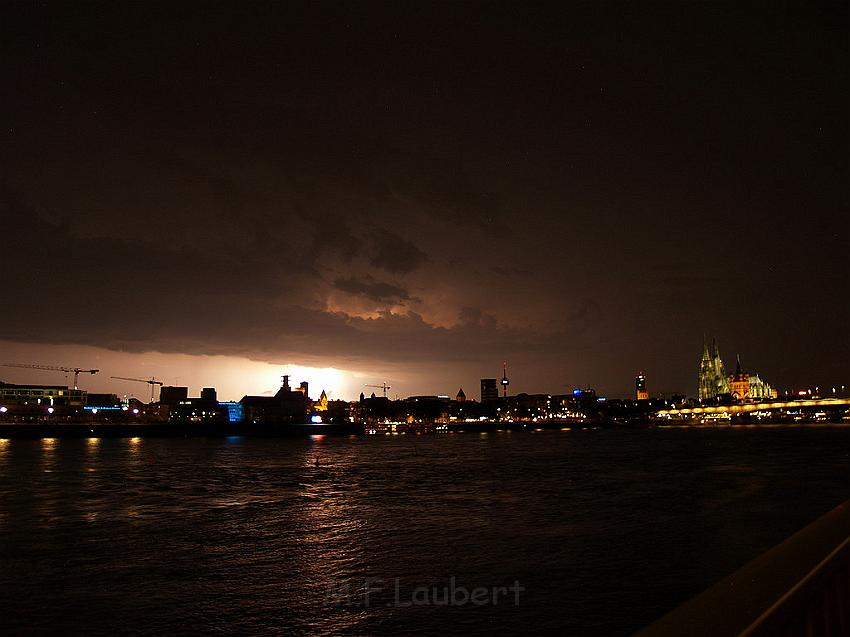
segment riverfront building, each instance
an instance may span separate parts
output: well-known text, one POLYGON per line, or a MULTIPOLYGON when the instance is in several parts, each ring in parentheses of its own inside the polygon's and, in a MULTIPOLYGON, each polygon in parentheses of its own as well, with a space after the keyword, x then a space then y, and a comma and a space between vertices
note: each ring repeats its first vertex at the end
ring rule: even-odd
POLYGON ((84 406, 87 402, 87 392, 82 390, 70 388, 66 386, 26 385, 9 384, 0 382, 0 406, 23 405, 76 406, 84 406))
POLYGON ((307 394, 308 386, 306 382, 302 382, 298 388, 294 389, 290 387, 288 375, 283 375, 282 380, 282 386, 274 396, 245 396, 239 401, 242 407, 245 420, 252 423, 305 423, 312 403, 307 394))

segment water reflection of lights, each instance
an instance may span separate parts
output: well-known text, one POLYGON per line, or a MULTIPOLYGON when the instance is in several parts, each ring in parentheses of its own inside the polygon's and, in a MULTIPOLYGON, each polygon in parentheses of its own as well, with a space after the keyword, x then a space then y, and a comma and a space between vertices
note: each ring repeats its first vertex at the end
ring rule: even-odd
MULTIPOLYGON (((366 563, 365 542, 369 520, 364 519, 364 509, 357 506, 356 489, 349 485, 352 460, 349 450, 341 449, 334 438, 332 445, 325 440, 320 457, 316 444, 305 446, 302 458, 303 474, 299 485, 297 504, 291 511, 298 526, 299 549, 286 556, 296 577, 303 575, 310 581, 308 595, 319 597, 341 582, 352 586, 352 596, 362 596, 363 579, 348 579, 366 563)), ((363 615, 346 613, 329 616, 329 631, 335 634, 362 633, 363 615)), ((319 444, 325 437, 321 435, 313 435, 312 441, 319 444)))
POLYGON ((42 452, 40 459, 43 471, 47 473, 52 472, 55 461, 55 452, 57 445, 57 440, 53 438, 42 438, 41 441, 42 452))

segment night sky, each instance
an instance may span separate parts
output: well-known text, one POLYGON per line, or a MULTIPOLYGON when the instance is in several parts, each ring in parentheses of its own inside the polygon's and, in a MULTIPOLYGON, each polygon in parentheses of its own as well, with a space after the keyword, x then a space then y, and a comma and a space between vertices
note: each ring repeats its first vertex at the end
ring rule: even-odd
MULTIPOLYGON (((82 388, 147 394, 147 386, 113 382, 109 375, 159 377, 168 384, 215 385, 225 399, 275 389, 285 369, 342 398, 355 398, 365 383, 392 383, 391 395, 477 393, 480 377, 499 377, 507 359, 512 391, 561 393, 587 384, 610 396, 631 394, 635 373, 646 371, 650 391, 694 394, 703 333, 716 336, 730 372, 736 358, 780 389, 850 382, 848 312, 848 19, 846 3, 559 3, 549 8, 515 3, 190 3, 4 2, 0 8, 0 273, 0 362, 101 367, 101 374, 83 379, 82 388)), ((0 367, 0 381, 58 383, 62 375, 0 367)))

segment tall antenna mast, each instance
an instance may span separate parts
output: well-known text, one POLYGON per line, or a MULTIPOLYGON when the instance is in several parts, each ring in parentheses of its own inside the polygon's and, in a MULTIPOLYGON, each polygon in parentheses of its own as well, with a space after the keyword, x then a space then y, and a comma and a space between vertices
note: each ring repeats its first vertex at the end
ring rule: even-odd
POLYGON ((501 382, 503 389, 503 397, 507 399, 507 392, 508 386, 510 382, 507 376, 506 369, 506 364, 507 366, 506 360, 503 364, 503 379, 502 377, 501 382))

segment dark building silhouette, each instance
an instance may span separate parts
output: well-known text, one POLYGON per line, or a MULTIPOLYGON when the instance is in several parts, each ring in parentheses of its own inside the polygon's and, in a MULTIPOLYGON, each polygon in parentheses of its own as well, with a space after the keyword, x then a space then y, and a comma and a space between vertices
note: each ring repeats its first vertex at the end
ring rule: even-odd
POLYGON ((179 401, 168 404, 168 419, 172 421, 217 422, 225 422, 232 421, 234 403, 218 403, 216 388, 208 387, 202 389, 199 397, 189 397, 185 396, 179 401))
POLYGON ((167 405, 174 405, 179 403, 188 399, 188 387, 176 386, 162 386, 160 389, 160 403, 167 405))
POLYGON ((256 423, 278 424, 293 423, 305 423, 312 404, 307 394, 307 383, 301 383, 298 389, 292 390, 289 384, 289 376, 285 374, 282 378, 282 386, 273 397, 263 396, 245 396, 240 400, 243 410, 245 421, 256 423))
POLYGON ((94 407, 121 407, 121 401, 118 395, 114 394, 98 393, 89 393, 87 399, 87 406, 94 407))
POLYGON ((636 376, 635 381, 635 386, 636 400, 648 400, 649 396, 646 385, 646 375, 642 372, 636 376))
POLYGON ((498 399, 498 389, 497 380, 494 378, 489 378, 485 379, 481 379, 481 402, 492 401, 498 399))

